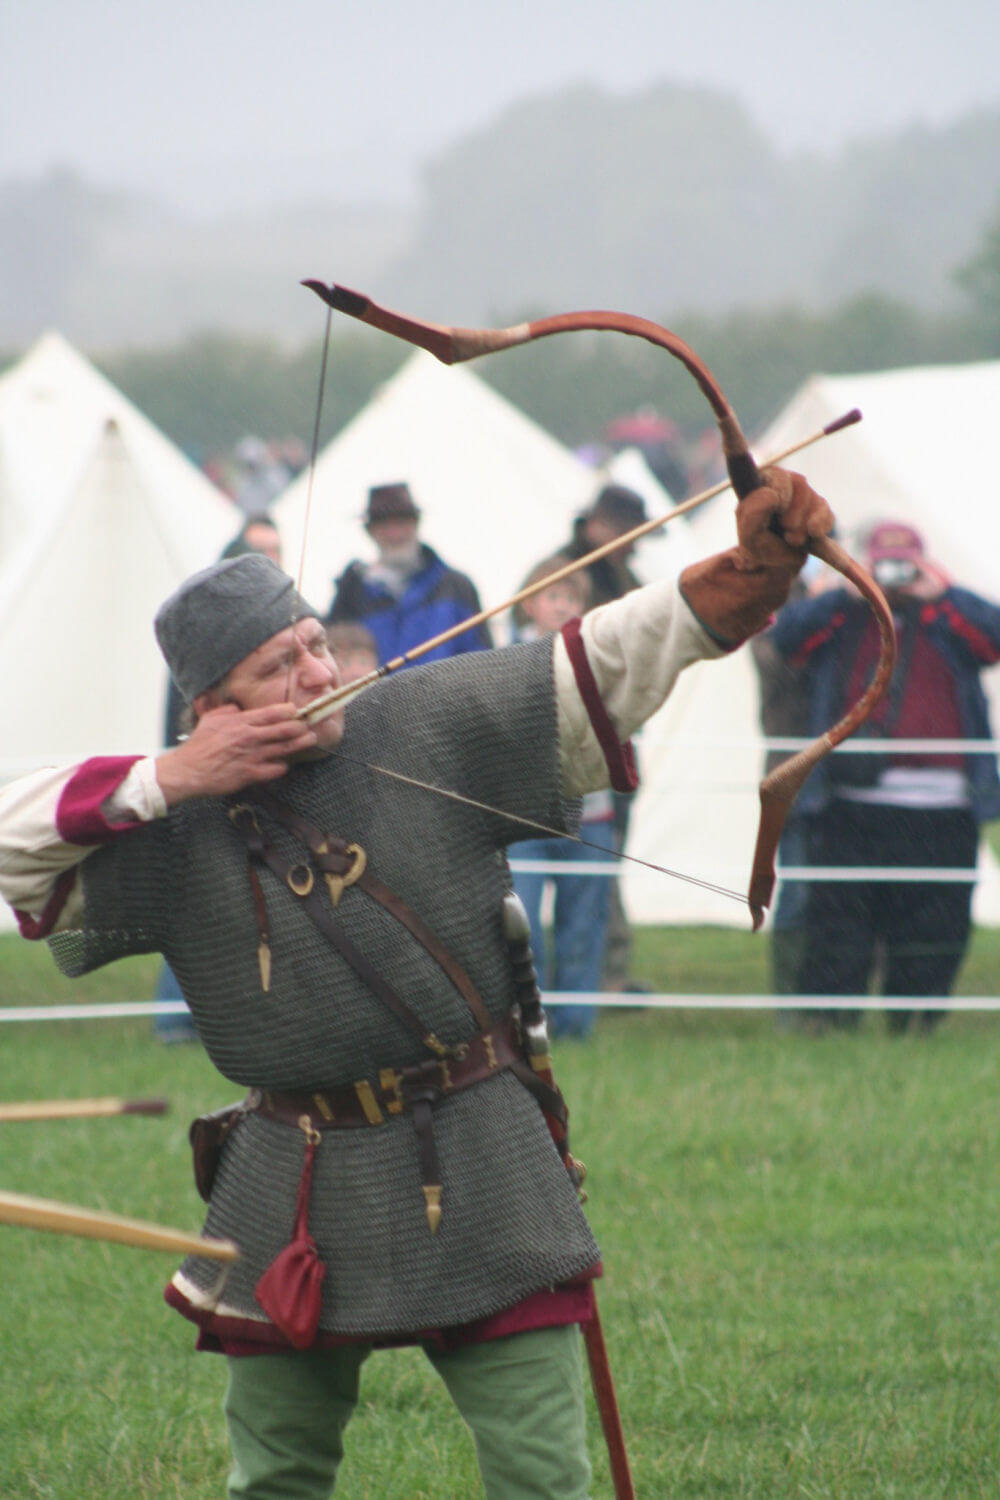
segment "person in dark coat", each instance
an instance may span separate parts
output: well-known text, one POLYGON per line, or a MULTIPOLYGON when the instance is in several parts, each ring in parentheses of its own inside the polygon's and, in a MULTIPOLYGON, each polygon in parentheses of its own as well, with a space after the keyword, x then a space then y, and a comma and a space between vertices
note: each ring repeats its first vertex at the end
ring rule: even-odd
MULTIPOLYGON (((325 622, 330 625, 351 622, 364 624, 375 638, 380 665, 390 661, 481 611, 477 589, 466 575, 447 565, 432 548, 418 539, 420 512, 406 482, 377 485, 370 490, 363 524, 378 550, 374 562, 353 561, 336 582, 334 598, 325 622)), ((425 663, 492 647, 492 639, 485 623, 428 652, 422 659, 425 663)))
MULTIPOLYGON (((575 560, 629 532, 647 519, 645 503, 635 491, 617 484, 608 484, 601 489, 590 507, 579 516, 574 524, 571 539, 558 553, 568 561, 575 560)), ((636 549, 633 541, 588 565, 586 572, 588 576, 591 608, 618 598, 640 585, 640 581, 629 566, 629 560, 636 549)))
MULTIPOLYGON (((866 562, 891 604, 899 643, 897 666, 887 692, 864 727, 866 737, 885 742, 885 753, 839 751, 822 762, 804 787, 798 806, 809 830, 808 864, 820 867, 941 869, 966 871, 967 879, 815 881, 809 884, 804 916, 805 935, 797 986, 804 995, 867 995, 874 979, 885 996, 949 996, 969 940, 973 884, 981 823, 1000 816, 1000 787, 995 754, 963 752, 959 742, 992 738, 981 675, 1000 659, 1000 606, 950 583, 926 553, 920 533, 904 522, 888 521, 872 527, 866 542, 866 562), (892 741, 949 741, 945 749, 893 750, 892 741)), ((808 694, 810 736, 822 734, 860 695, 878 656, 877 628, 865 604, 852 590, 837 588, 784 607, 767 639, 782 659, 803 674, 808 694)), ((850 1008, 816 1013, 815 1021, 856 1027, 861 1012, 850 1008)), ((891 1031, 905 1031, 915 1011, 893 1008, 887 1014, 891 1031)), ((917 1025, 928 1031, 941 1016, 941 1011, 916 1009, 917 1025)))

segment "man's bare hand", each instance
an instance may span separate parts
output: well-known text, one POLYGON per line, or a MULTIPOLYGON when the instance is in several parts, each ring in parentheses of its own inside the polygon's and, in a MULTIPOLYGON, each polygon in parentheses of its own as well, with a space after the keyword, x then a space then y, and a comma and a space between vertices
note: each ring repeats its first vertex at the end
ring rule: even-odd
POLYGON ((778 468, 768 468, 761 473, 763 485, 739 503, 736 514, 738 543, 735 565, 739 571, 749 572, 775 568, 787 571, 796 569, 805 559, 808 542, 812 539, 828 535, 833 529, 834 517, 826 501, 811 488, 802 475, 778 468))
POLYGON ((156 759, 156 776, 168 806, 198 796, 225 795, 257 782, 275 780, 285 774, 293 758, 317 745, 317 734, 297 716, 294 704, 284 703, 246 710, 228 703, 203 713, 189 739, 156 759))

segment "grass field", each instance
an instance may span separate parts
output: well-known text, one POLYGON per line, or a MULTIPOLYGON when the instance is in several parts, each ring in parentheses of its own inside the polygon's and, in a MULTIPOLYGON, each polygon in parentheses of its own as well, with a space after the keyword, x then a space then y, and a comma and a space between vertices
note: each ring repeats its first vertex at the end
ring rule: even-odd
MULTIPOLYGON (((997 1163, 1000 1158, 1000 1015, 952 1015, 932 1038, 889 1040, 879 1016, 869 1016, 859 1034, 816 1039, 777 1030, 767 1013, 607 1012, 592 1044, 561 1047, 556 1065, 573 1113, 575 1149, 590 1165, 588 1210, 606 1256, 601 1302, 639 1496, 992 1497, 1000 1493, 1000 1292, 997 1163)), ((0 1497, 54 1500, 222 1497, 227 1463, 221 1408, 224 1362, 193 1352, 193 1330, 163 1305, 160 1292, 176 1261, 168 1256, 2 1227, 4 1294, 0 1301, 0 1497)), ((168 1095, 169 1117, 3 1125, 0 1188, 75 1201, 195 1230, 201 1221, 185 1144, 189 1117, 237 1096, 197 1048, 156 1045, 145 1020, 0 1026, 0 1097, 17 1099, 126 1093, 168 1095)), ((470 1443, 432 1374, 414 1350, 371 1359, 337 1494, 352 1500, 443 1500, 480 1493, 470 1443)), ((757 992, 766 989, 766 944, 738 932, 662 930, 639 933, 637 969, 656 990, 757 992)), ((0 938, 0 1005, 149 996, 156 961, 134 960, 72 985, 59 978, 44 950, 0 938)), ((996 993, 999 935, 978 933, 961 981, 965 993, 996 993)), ((591 1426, 595 1500, 611 1495, 596 1419, 591 1426)))

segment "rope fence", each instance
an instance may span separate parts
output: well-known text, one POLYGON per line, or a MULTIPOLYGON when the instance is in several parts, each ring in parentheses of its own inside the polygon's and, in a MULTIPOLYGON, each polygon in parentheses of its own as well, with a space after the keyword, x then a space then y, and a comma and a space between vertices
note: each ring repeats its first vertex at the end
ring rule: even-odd
MULTIPOLYGON (((603 1009, 718 1010, 915 1010, 949 1012, 991 1012, 1000 1010, 1000 996, 951 997, 858 995, 844 996, 707 993, 616 994, 601 992, 545 992, 545 1006, 590 1005, 603 1009)), ((1000 867, 982 869, 930 867, 857 867, 779 866, 778 879, 790 882, 874 882, 1000 885, 1000 867)), ((33 1023, 182 1015, 188 1012, 184 1001, 144 1001, 38 1006, 0 1006, 0 1023, 33 1023)), ((1000 755, 1000 740, 852 740, 833 753, 865 754, 1000 755)), ((618 879, 622 868, 611 854, 606 860, 575 861, 510 859, 513 873, 618 879)), ((794 752, 812 742, 805 738, 783 737, 744 739, 676 736, 670 737, 671 746, 693 751, 715 749, 794 752)), ((70 762, 73 757, 57 757, 48 762, 26 762, 0 757, 0 784, 47 764, 70 762)), ((649 749, 666 742, 653 736, 639 736, 639 743, 649 749)))
MULTIPOLYGON (((891 882, 895 883, 1000 884, 1000 868, 981 872, 970 868, 875 866, 854 867, 844 866, 829 867, 779 866, 777 871, 778 879, 791 882, 891 882)), ((510 868, 515 874, 599 876, 605 878, 618 878, 621 868, 612 860, 599 862, 511 859, 510 868)))
MULTIPOLYGON (((1000 1011, 1000 996, 954 996, 950 997, 854 995, 806 995, 679 993, 646 994, 593 992, 543 992, 545 1008, 582 1004, 610 1010, 711 1010, 715 1011, 842 1010, 884 1011, 991 1012, 1000 1011)), ((117 1002, 65 1005, 0 1007, 0 1023, 44 1023, 60 1021, 108 1020, 188 1014, 184 1001, 121 1001, 117 1002)))
MULTIPOLYGON (((874 739, 855 736, 833 750, 833 755, 895 755, 899 754, 950 755, 1000 755, 1000 739, 874 739)), ((642 731, 632 737, 637 746, 650 749, 664 746, 693 751, 723 749, 733 751, 756 751, 762 755, 772 752, 793 753, 813 743, 810 737, 721 736, 673 734, 668 738, 654 732, 642 731)), ((95 752, 84 749, 78 753, 47 756, 33 755, 29 758, 0 756, 0 785, 28 773, 48 767, 75 764, 88 758, 95 752)), ((154 756, 162 753, 162 746, 138 752, 154 756)))

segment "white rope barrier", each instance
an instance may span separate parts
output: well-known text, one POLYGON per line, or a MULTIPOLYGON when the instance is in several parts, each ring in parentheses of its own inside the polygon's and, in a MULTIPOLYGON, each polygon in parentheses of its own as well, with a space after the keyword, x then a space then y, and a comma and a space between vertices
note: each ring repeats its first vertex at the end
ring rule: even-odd
MULTIPOLYGON (((968 884, 1000 884, 1000 868, 981 872, 971 868, 875 866, 869 867, 824 867, 778 866, 777 876, 780 881, 808 883, 813 882, 847 883, 864 882, 968 884)), ((615 878, 621 873, 615 861, 593 861, 565 862, 554 860, 532 860, 514 859, 509 862, 512 873, 549 876, 556 875, 581 875, 615 878)), ((660 872, 639 870, 639 874, 653 875, 660 872)))
POLYGON ((1000 996, 912 997, 860 995, 688 994, 580 993, 554 992, 543 995, 546 1007, 583 1003, 605 1008, 646 1009, 775 1010, 836 1010, 847 1009, 870 1010, 1000 1011, 1000 996))
MULTIPOLYGON (((897 738, 885 739, 861 738, 854 736, 835 748, 833 754, 859 754, 890 755, 919 753, 929 755, 1000 754, 1000 739, 911 739, 897 738)), ((686 750, 709 749, 745 750, 794 753, 813 744, 813 738, 784 736, 750 738, 686 736, 682 732, 669 738, 640 733, 633 737, 638 745, 650 747, 668 745, 686 750)))
POLYGON ((140 1002, 118 1002, 40 1006, 0 1006, 0 1022, 34 1022, 109 1019, 189 1013, 184 1001, 144 1001, 140 1002))
MULTIPOLYGON (((890 755, 918 753, 928 755, 1000 755, 1000 739, 869 739, 854 737, 835 749, 833 754, 890 755)), ((641 732, 632 737, 638 746, 650 748, 667 745, 687 751, 717 750, 793 753, 813 743, 809 737, 782 737, 690 736, 680 733, 667 737, 641 732)), ((93 750, 82 750, 76 755, 62 754, 21 758, 0 756, 0 784, 46 767, 76 764, 93 754, 93 750)), ((147 750, 148 755, 162 754, 162 748, 147 750)))
MULTIPOLYGON (((860 995, 686 994, 659 993, 545 992, 542 997, 547 1008, 583 1004, 603 1009, 720 1010, 929 1010, 945 1012, 1000 1012, 1000 996, 909 997, 860 995)), ((0 1022, 36 1023, 129 1018, 187 1013, 182 1001, 144 1001, 68 1005, 0 1007, 0 1022)))

